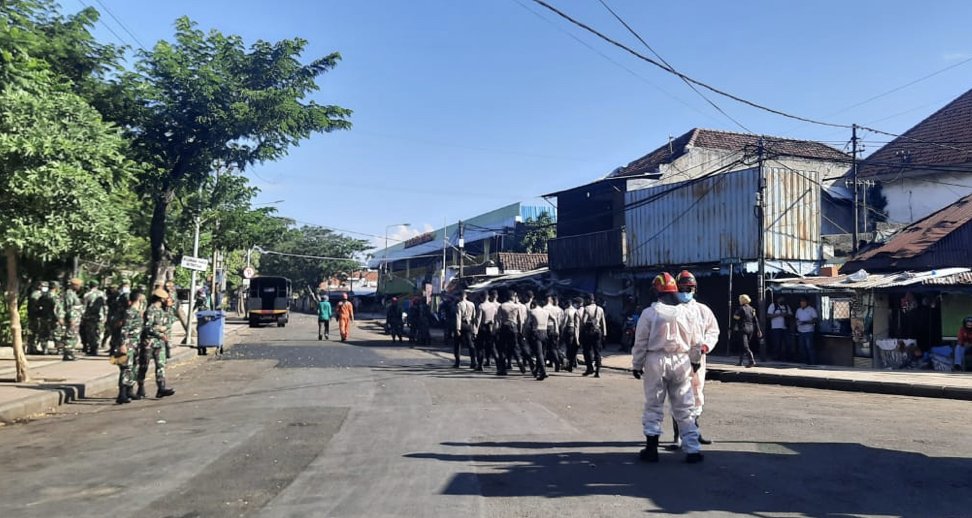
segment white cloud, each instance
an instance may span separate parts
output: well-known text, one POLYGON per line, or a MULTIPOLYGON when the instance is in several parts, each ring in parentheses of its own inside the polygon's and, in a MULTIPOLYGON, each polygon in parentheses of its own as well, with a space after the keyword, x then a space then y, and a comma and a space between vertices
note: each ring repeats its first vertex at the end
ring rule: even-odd
MULTIPOLYGON (((388 228, 388 246, 390 247, 400 242, 425 233, 434 231, 436 229, 431 224, 425 223, 420 226, 414 225, 407 226, 403 225, 388 228)), ((373 246, 377 249, 384 249, 385 245, 384 237, 374 237, 372 240, 373 246)))
POLYGON ((942 54, 942 59, 945 61, 957 61, 966 59, 972 57, 969 53, 963 52, 951 52, 942 54))

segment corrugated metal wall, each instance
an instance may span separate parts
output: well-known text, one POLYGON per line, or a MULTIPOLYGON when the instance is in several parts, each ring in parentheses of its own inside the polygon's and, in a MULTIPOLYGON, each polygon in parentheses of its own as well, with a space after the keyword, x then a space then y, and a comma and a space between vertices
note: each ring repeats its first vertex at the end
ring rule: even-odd
MULTIPOLYGON (((754 210, 755 194, 758 188, 758 173, 756 168, 738 172, 719 174, 694 183, 669 184, 626 193, 625 214, 629 267, 649 267, 657 265, 676 265, 717 262, 724 258, 756 259, 758 255, 758 229, 754 210), (636 207, 631 204, 646 202, 636 207)), ((780 168, 765 167, 764 171, 767 181, 766 245, 767 259, 794 260, 815 260, 819 257, 820 235, 820 191, 815 172, 795 172, 780 168)))

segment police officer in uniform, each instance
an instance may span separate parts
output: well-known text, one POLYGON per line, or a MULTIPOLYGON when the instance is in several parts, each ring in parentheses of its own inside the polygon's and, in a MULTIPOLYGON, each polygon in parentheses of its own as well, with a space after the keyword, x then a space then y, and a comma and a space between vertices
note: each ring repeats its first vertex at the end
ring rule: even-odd
MULTIPOLYGON (((494 330, 495 316, 498 309, 499 305, 496 301, 498 294, 495 290, 490 290, 488 299, 481 303, 479 307, 477 327, 477 336, 479 343, 477 350, 477 354, 481 357, 480 364, 484 364, 488 366, 490 358, 496 357, 494 330)), ((502 365, 497 364, 497 374, 501 371, 505 374, 505 363, 502 365)))
POLYGON ((529 309, 526 327, 528 335, 528 340, 531 346, 536 365, 533 373, 538 381, 544 380, 547 376, 545 362, 546 356, 544 351, 544 347, 547 339, 546 334, 547 325, 549 318, 549 314, 545 308, 541 306, 537 300, 533 300, 529 309))
POLYGON ((580 337, 583 348, 583 354, 587 367, 583 375, 587 376, 593 373, 595 378, 599 377, 599 372, 601 365, 601 351, 603 340, 606 335, 606 322, 603 309, 595 304, 593 295, 589 294, 585 298, 585 306, 580 309, 580 337))
POLYGON ((456 306, 456 326, 459 331, 459 344, 455 350, 455 362, 454 367, 458 368, 460 364, 460 354, 459 347, 464 344, 470 357, 470 368, 479 371, 483 370, 480 357, 477 353, 475 342, 476 328, 476 309, 475 304, 468 300, 468 296, 466 292, 461 292, 459 301, 456 306))
POLYGON ((563 309, 559 307, 559 301, 557 295, 550 295, 547 300, 547 304, 544 309, 548 312, 547 338, 546 351, 547 357, 552 364, 556 372, 559 372, 564 362, 564 355, 560 348, 560 332, 563 325, 564 315, 563 309))
POLYGON ((564 344, 566 351, 566 360, 565 367, 568 372, 572 372, 577 365, 577 354, 579 347, 579 313, 578 308, 582 303, 581 298, 574 298, 564 311, 564 320, 561 335, 561 339, 564 344))
POLYGON ((519 309, 517 304, 513 302, 509 290, 504 290, 500 296, 501 302, 497 309, 495 317, 497 360, 497 370, 499 375, 505 375, 510 361, 514 358, 521 372, 525 374, 525 359, 519 356, 518 336, 521 325, 519 309))

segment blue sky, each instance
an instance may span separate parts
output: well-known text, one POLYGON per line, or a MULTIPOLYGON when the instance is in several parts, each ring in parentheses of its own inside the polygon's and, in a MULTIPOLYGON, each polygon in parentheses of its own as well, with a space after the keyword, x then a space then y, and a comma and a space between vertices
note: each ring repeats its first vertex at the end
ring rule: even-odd
MULTIPOLYGON (((316 101, 354 109, 352 131, 312 136, 283 160, 254 167, 247 175, 263 190, 256 203, 279 201, 280 214, 301 221, 383 236, 387 225, 409 221, 411 229, 391 228, 391 237, 402 237, 518 201, 542 204, 535 196, 595 180, 694 127, 742 131, 680 81, 571 25, 529 0, 411 0, 407 1, 211 0, 150 2, 100 0, 146 47, 172 36, 174 19, 186 14, 203 28, 241 35, 248 42, 297 37, 308 39, 307 60, 338 50, 344 61, 321 79, 316 101)), ((965 63, 916 84, 848 110, 851 106, 972 57, 967 21, 972 20, 972 2, 836 1, 795 2, 739 1, 650 2, 644 0, 605 0, 663 57, 683 73, 750 100, 798 115, 840 123, 858 123, 898 134, 972 87, 972 63, 965 63)), ((821 127, 782 118, 706 94, 734 118, 756 133, 821 140, 841 149, 850 137, 849 130, 821 127)), ((549 0, 552 4, 644 54, 649 52, 595 0, 549 0)), ((94 0, 61 0, 67 12, 89 4, 104 13, 95 32, 103 42, 122 40, 134 46, 134 39, 94 0)), ((864 133, 866 152, 876 150, 889 137, 864 133)))

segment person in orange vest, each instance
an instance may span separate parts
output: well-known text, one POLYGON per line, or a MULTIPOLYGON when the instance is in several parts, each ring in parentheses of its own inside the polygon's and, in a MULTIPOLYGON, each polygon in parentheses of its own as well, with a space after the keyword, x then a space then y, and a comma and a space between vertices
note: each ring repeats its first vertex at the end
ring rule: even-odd
POLYGON ((338 302, 335 312, 335 315, 338 319, 341 338, 342 343, 347 340, 349 333, 351 324, 354 320, 354 312, 352 303, 348 299, 347 294, 342 294, 342 300, 338 302))

